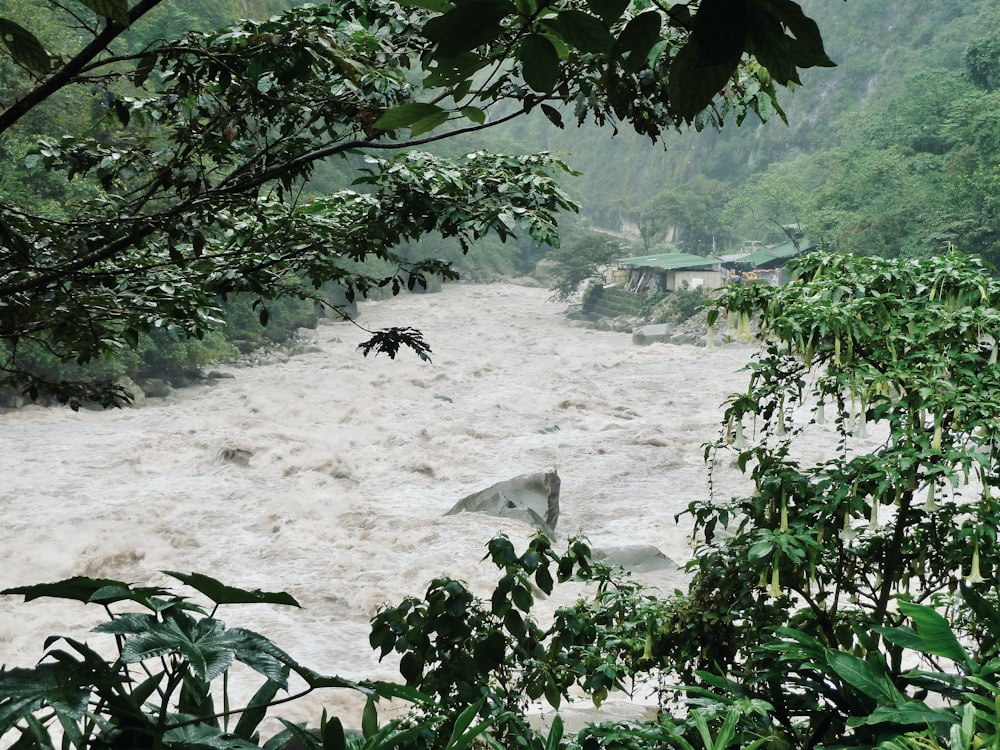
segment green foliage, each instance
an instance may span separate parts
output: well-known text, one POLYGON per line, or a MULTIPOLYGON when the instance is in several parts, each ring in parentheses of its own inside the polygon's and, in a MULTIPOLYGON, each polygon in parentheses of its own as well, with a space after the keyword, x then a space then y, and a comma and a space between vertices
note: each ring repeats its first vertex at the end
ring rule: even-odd
POLYGON ((924 260, 892 261, 816 253, 795 261, 796 280, 783 287, 752 284, 728 288, 708 316, 712 325, 725 309, 732 324, 754 319, 764 346, 751 366, 748 389, 728 401, 722 437, 705 448, 713 462, 731 454, 755 485, 747 497, 693 504, 688 508, 702 542, 691 565, 694 576, 689 593, 675 602, 654 646, 662 665, 700 683, 732 675, 743 692, 773 705, 773 720, 797 746, 874 746, 894 732, 904 734, 924 707, 911 705, 907 686, 923 690, 951 679, 936 658, 945 657, 962 673, 995 658, 999 619, 978 588, 1000 564, 996 543, 1000 517, 994 496, 1000 465, 992 437, 1000 395, 996 364, 997 334, 1000 329, 1000 285, 978 260, 955 253, 924 260), (797 448, 799 436, 822 429, 832 431, 829 453, 805 459, 797 448), (925 653, 930 672, 906 673, 904 649, 925 653), (947 620, 927 612, 931 602, 947 607, 947 620), (964 585, 972 588, 962 602, 951 595, 964 585), (916 621, 916 631, 900 630, 907 615, 916 621), (881 436, 874 448, 859 442, 873 433, 881 436))
POLYGON ((688 320, 704 309, 711 299, 711 293, 702 286, 692 288, 685 282, 681 287, 671 292, 666 293, 659 299, 651 301, 651 309, 655 311, 658 323, 664 323, 669 322, 680 323, 688 320))
POLYGON ((552 290, 558 300, 567 300, 576 295, 582 285, 589 281, 601 279, 603 268, 615 259, 625 255, 625 250, 619 240, 597 232, 584 231, 572 234, 561 242, 559 247, 549 252, 546 257, 553 265, 553 273, 557 281, 552 290))
POLYGON ((210 610, 164 588, 138 587, 117 580, 74 578, 54 583, 6 589, 2 594, 23 596, 26 601, 49 597, 103 606, 109 619, 93 630, 113 644, 114 657, 108 658, 88 644, 69 637, 53 637, 46 640, 46 658, 34 667, 0 670, 0 736, 18 739, 16 747, 51 747, 60 733, 65 747, 188 747, 245 748, 258 746, 257 728, 269 705, 287 700, 276 696, 288 690, 290 673, 306 681, 300 696, 319 688, 345 688, 375 694, 372 688, 316 673, 301 665, 263 636, 241 628, 229 628, 214 615, 219 606, 244 603, 299 606, 289 594, 232 588, 201 574, 168 573, 212 602, 210 610), (263 680, 247 706, 230 706, 227 675, 236 662, 248 667, 263 680))
POLYGON ((724 182, 698 176, 681 185, 668 187, 646 200, 637 213, 640 231, 646 251, 667 239, 681 250, 693 254, 708 255, 715 251, 718 246, 725 247, 731 244, 728 232, 721 223, 720 215, 728 197, 728 187, 724 182))
MULTIPOLYGON (((544 6, 484 0, 466 4, 427 2, 409 6, 361 0, 298 7, 264 21, 240 21, 218 31, 201 31, 204 21, 226 19, 233 8, 183 8, 162 0, 93 0, 72 11, 57 5, 32 14, 21 1, 2 11, 8 53, 1 58, 23 72, 0 120, 5 157, 21 160, 26 171, 0 185, 0 337, 10 342, 35 341, 60 358, 82 364, 133 343, 153 328, 195 338, 218 324, 220 296, 252 294, 264 323, 276 298, 317 299, 322 285, 339 284, 352 299, 383 288, 395 294, 428 274, 455 277, 450 264, 435 259, 409 260, 396 251, 427 235, 456 240, 463 252, 487 235, 555 245, 555 215, 577 207, 554 181, 567 165, 552 156, 496 156, 479 149, 452 161, 413 150, 417 146, 491 128, 536 110, 560 128, 570 107, 579 122, 625 123, 656 140, 664 130, 692 122, 698 129, 755 112, 764 120, 776 109, 776 86, 798 82, 797 68, 829 64, 815 26, 795 3, 747 2, 747 28, 738 33, 712 3, 664 10, 566 0, 544 6), (312 196, 306 186, 322 161, 342 159, 344 171, 324 171, 327 182, 355 178, 356 189, 312 196), (720 66, 708 41, 718 34, 725 42, 725 60, 720 66), (357 264, 375 259, 386 271, 372 276, 357 264), (179 34, 187 11, 199 21, 179 34), (35 202, 36 191, 52 200, 35 202)), ((8 359, 0 363, 0 381, 33 392, 50 389, 69 399, 116 394, 78 384, 47 382, 8 359)), ((364 350, 392 352, 411 343, 424 354, 427 346, 404 326, 374 333, 364 350)), ((514 260, 525 266, 532 254, 519 250, 514 260)))
POLYGON ((764 724, 770 708, 765 702, 695 689, 685 719, 675 719, 666 713, 643 723, 590 725, 576 736, 566 734, 558 713, 545 733, 533 727, 525 715, 530 701, 543 698, 557 709, 573 686, 579 686, 599 705, 612 689, 621 689, 652 666, 652 636, 662 621, 663 601, 619 571, 592 562, 587 544, 574 539, 560 555, 540 535, 520 554, 504 536, 490 541, 487 555, 501 574, 489 601, 480 600, 456 579, 434 580, 423 599, 411 598, 379 612, 372 621, 371 643, 383 657, 397 651, 406 685, 351 681, 314 673, 258 633, 226 626, 217 616, 218 608, 242 604, 299 605, 288 593, 233 588, 201 573, 165 572, 212 604, 209 609, 165 588, 136 586, 119 581, 77 577, 54 583, 11 588, 1 594, 23 596, 26 601, 52 597, 104 607, 109 619, 92 631, 111 648, 102 650, 64 636, 46 640, 46 657, 34 668, 0 669, 0 739, 17 747, 49 747, 61 735, 64 748, 123 747, 305 748, 311 750, 385 750, 396 748, 463 750, 475 747, 557 750, 664 746, 680 750, 766 747, 773 737, 764 724), (265 741, 257 732, 261 722, 276 706, 328 688, 356 690, 368 696, 358 733, 347 733, 341 717, 323 715, 314 729, 281 720, 285 730, 265 741), (556 584, 583 580, 595 587, 590 595, 557 610, 551 623, 543 628, 533 613, 536 593, 551 594, 556 584), (246 705, 231 705, 228 674, 239 663, 259 676, 262 684, 246 705), (376 701, 381 698, 400 700, 410 707, 402 717, 379 726, 376 701), (306 686, 288 695, 292 674, 306 686))

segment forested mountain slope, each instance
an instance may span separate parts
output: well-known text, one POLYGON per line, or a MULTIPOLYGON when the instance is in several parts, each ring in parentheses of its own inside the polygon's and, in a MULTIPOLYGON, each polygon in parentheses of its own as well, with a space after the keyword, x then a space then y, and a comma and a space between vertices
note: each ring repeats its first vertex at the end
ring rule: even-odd
POLYGON ((948 243, 992 256, 997 223, 992 217, 989 190, 994 166, 1000 158, 1000 139, 989 136, 990 123, 1000 106, 993 94, 968 80, 965 52, 975 43, 985 50, 981 65, 996 65, 991 39, 1000 38, 1000 12, 987 0, 853 0, 849 3, 807 0, 801 4, 819 23, 827 48, 838 67, 805 71, 802 87, 783 99, 788 125, 776 117, 764 124, 750 118, 738 128, 665 134, 659 145, 622 130, 611 143, 590 127, 576 128, 568 112, 566 130, 555 131, 541 122, 522 123, 502 137, 527 150, 542 148, 569 151, 571 164, 583 173, 568 188, 582 200, 586 218, 605 229, 639 228, 648 246, 670 239, 685 250, 701 253, 733 247, 748 239, 782 240, 780 224, 800 222, 817 238, 851 251, 888 255, 929 253, 948 243))

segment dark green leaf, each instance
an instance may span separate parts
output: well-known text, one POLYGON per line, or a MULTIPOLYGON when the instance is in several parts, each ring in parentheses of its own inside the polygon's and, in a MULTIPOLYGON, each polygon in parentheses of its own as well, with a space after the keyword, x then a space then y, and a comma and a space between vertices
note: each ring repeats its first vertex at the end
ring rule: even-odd
POLYGON ((608 25, 619 19, 629 5, 629 0, 587 0, 587 4, 591 11, 595 14, 608 25))
POLYGON ((508 15, 516 13, 515 5, 505 0, 477 0, 457 6, 440 16, 431 19, 423 26, 423 35, 429 40, 436 43, 438 56, 452 57, 493 41, 501 34, 500 20, 508 15))
POLYGON ((130 23, 128 12, 128 0, 79 0, 86 6, 99 15, 103 17, 127 27, 130 23))
POLYGON ((382 130, 393 130, 404 127, 409 127, 423 119, 435 117, 442 113, 447 119, 447 112, 438 106, 429 103, 409 102, 393 108, 385 112, 375 123, 375 127, 382 130))
POLYGON ((74 577, 52 583, 10 588, 0 591, 0 595, 19 594, 24 596, 25 602, 44 597, 58 598, 85 602, 90 602, 96 591, 113 586, 128 589, 128 584, 123 582, 110 579, 98 579, 86 577, 74 577))
POLYGON ((926 653, 945 657, 959 664, 971 668, 972 664, 968 653, 958 640, 946 619, 933 608, 900 600, 898 604, 899 610, 912 619, 915 629, 923 644, 923 648, 926 653))
POLYGON ((902 694, 882 671, 875 668, 871 663, 845 652, 831 651, 827 655, 827 661, 830 667, 846 682, 870 697, 883 704, 896 705, 905 698, 902 694))
MULTIPOLYGON (((789 29, 794 36, 797 43, 794 47, 796 54, 795 62, 800 67, 810 67, 815 66, 830 67, 835 65, 826 54, 819 29, 815 22, 804 14, 800 5, 792 0, 766 0, 767 5, 777 14, 781 23, 789 29)), ((755 2, 751 0, 749 4, 749 11, 753 14, 755 2)))
POLYGON ((901 725, 932 725, 943 722, 952 723, 951 713, 945 709, 933 709, 921 702, 915 701, 907 701, 898 706, 877 706, 867 717, 847 719, 848 726, 872 725, 882 723, 889 723, 901 725))
POLYGON ((374 700, 368 697, 363 711, 362 720, 362 735, 367 738, 375 735, 378 731, 378 722, 377 709, 374 700))
POLYGON ((560 72, 560 63, 558 53, 550 40, 541 34, 529 34, 523 38, 518 49, 518 58, 522 66, 522 74, 527 84, 534 90, 541 93, 550 93, 556 86, 560 72))
POLYGON ((559 128, 564 128, 564 123, 562 117, 558 110, 552 106, 544 103, 539 106, 546 118, 554 125, 559 128))
POLYGON ((543 566, 538 569, 535 574, 535 583, 542 592, 547 595, 551 595, 554 584, 552 576, 547 567, 543 566))
POLYGON ((184 574, 174 571, 162 571, 166 574, 193 588, 206 596, 212 601, 218 604, 242 604, 253 603, 280 604, 298 607, 302 606, 292 596, 285 592, 267 592, 259 590, 248 590, 225 585, 215 579, 205 575, 197 573, 184 574))
POLYGON ((873 627, 873 631, 882 635, 886 641, 894 644, 917 652, 921 652, 923 648, 923 642, 913 629, 909 627, 873 627))
MULTIPOLYGON (((268 705, 282 688, 282 684, 273 680, 267 680, 257 691, 251 699, 241 714, 238 722, 233 732, 234 736, 246 740, 252 740, 261 721, 266 717, 268 705)), ((287 686, 287 672, 286 670, 284 685, 287 686)))
POLYGON ((671 106, 677 114, 689 123, 693 121, 696 115, 710 105, 715 97, 726 85, 736 70, 739 60, 739 55, 714 62, 705 54, 696 39, 692 38, 677 54, 671 64, 668 81, 668 92, 671 106))
POLYGON ((4 18, 0 18, 0 38, 16 62, 37 73, 44 74, 49 72, 51 65, 50 57, 40 42, 33 34, 14 22, 4 18))
POLYGON ((791 49, 790 40, 784 33, 783 28, 778 20, 770 16, 759 14, 751 14, 748 21, 749 50, 766 68, 773 79, 784 86, 790 83, 800 84, 798 70, 791 49))
POLYGON ((433 130, 446 122, 450 114, 445 109, 417 120, 410 125, 411 136, 416 136, 433 130))
POLYGON ((531 609, 532 603, 532 597, 530 591, 524 586, 519 585, 514 587, 511 593, 511 597, 514 604, 522 611, 527 612, 531 609))
POLYGON ((562 699, 562 694, 557 684, 549 682, 545 684, 544 695, 546 700, 554 709, 558 709, 562 699))
POLYGON ((323 750, 347 750, 346 735, 341 720, 335 716, 321 723, 321 728, 322 744, 323 750))
POLYGON ((468 106, 461 109, 461 114, 468 119, 477 124, 484 124, 486 121, 486 113, 480 108, 472 106, 468 106))
POLYGON ((407 652, 402 656, 399 667, 400 673, 406 681, 408 685, 418 685, 423 674, 423 669, 424 665, 422 660, 418 655, 413 652, 407 652))
POLYGON ((582 11, 572 9, 563 11, 559 14, 556 22, 560 37, 569 44, 584 52, 597 53, 605 53, 611 50, 615 41, 607 25, 603 23, 598 19, 582 11))
POLYGON ((640 14, 630 20, 619 36, 613 48, 613 53, 623 57, 622 66, 627 72, 634 72, 644 65, 650 52, 660 38, 661 26, 661 18, 658 12, 649 11, 640 14))
POLYGON ((137 87, 141 87, 148 77, 156 63, 158 58, 157 53, 151 53, 144 56, 139 62, 133 74, 133 85, 137 87))
POLYGON ((549 729, 548 735, 546 739, 545 750, 558 750, 562 747, 561 742, 564 731, 563 721, 558 713, 552 719, 549 729))

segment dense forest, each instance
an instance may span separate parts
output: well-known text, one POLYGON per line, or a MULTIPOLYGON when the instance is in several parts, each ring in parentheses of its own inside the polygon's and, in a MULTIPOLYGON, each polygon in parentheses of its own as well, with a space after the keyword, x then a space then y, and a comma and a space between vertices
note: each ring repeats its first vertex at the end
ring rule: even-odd
MULTIPOLYGON (((314 323, 317 313, 370 294, 400 294, 440 277, 465 273, 525 273, 552 247, 563 259, 610 250, 603 237, 649 250, 670 246, 700 254, 782 239, 784 225, 797 224, 826 250, 796 258, 789 284, 732 283, 708 304, 706 347, 686 350, 708 369, 716 337, 747 342, 758 332, 746 389, 727 398, 716 440, 702 446, 710 494, 684 506, 694 534, 687 591, 646 590, 621 570, 597 563, 585 539, 569 538, 562 554, 539 532, 522 553, 502 534, 486 550, 500 577, 487 599, 447 576, 372 617, 368 643, 383 657, 394 656, 403 682, 351 681, 304 667, 265 637, 217 619, 219 605, 299 605, 289 593, 234 588, 202 573, 161 572, 211 602, 203 607, 168 588, 86 577, 5 589, 0 595, 62 599, 104 607, 111 657, 72 637, 45 639, 46 656, 32 668, 0 669, 0 735, 19 748, 256 748, 267 710, 328 687, 354 691, 365 700, 358 733, 324 711, 313 731, 287 720, 265 750, 496 750, 793 749, 966 750, 1000 746, 1000 546, 1000 442, 1000 278, 979 256, 996 261, 1000 13, 984 0, 808 3, 839 66, 834 68, 814 21, 792 0, 647 4, 613 0, 428 0, 301 5, 261 23, 234 19, 281 10, 279 4, 93 0, 72 4, 8 0, 0 14, 0 136, 0 383, 79 406, 88 398, 119 405, 130 397, 122 375, 186 374, 262 334, 314 323), (530 702, 588 697, 595 705, 644 681, 657 695, 656 716, 565 731, 558 712, 542 729, 529 717, 530 702), (567 581, 590 581, 589 595, 539 621, 533 605, 567 581), (231 702, 229 671, 240 662, 260 681, 251 699, 231 702), (725 497, 717 467, 743 472, 742 497, 725 497), (578 119, 620 131, 608 145, 578 119), (378 698, 409 707, 380 722, 378 698), (799 450, 807 433, 820 436, 827 451, 799 450)), ((362 353, 430 352, 419 330, 394 327, 369 332, 362 353)), ((358 440, 334 447, 380 467, 358 440)), ((186 542, 177 549, 195 565, 208 561, 186 542)), ((156 500, 140 496, 136 512, 155 514, 156 500)), ((659 438, 641 443, 679 461, 659 438)), ((279 502, 296 490, 285 472, 279 502)), ((340 478, 326 460, 316 471, 340 478)), ((649 409, 678 408, 650 398, 649 409)))
MULTIPOLYGON (((835 67, 803 71, 803 85, 781 97, 785 123, 776 115, 763 124, 754 114, 719 130, 696 121, 694 127, 666 133, 655 145, 624 125, 612 139, 590 121, 577 128, 575 112, 563 110, 564 129, 557 130, 540 111, 504 126, 429 146, 436 153, 451 156, 482 148, 504 153, 530 153, 546 149, 563 156, 580 176, 563 178, 563 186, 582 206, 581 214, 563 216, 561 258, 672 247, 697 254, 733 251, 746 241, 778 242, 784 239, 782 225, 799 224, 814 242, 837 251, 888 257, 931 255, 952 247, 999 261, 996 164, 1000 163, 1000 137, 995 118, 1000 77, 1000 12, 987 0, 823 3, 813 0, 802 5, 817 20, 835 67), (591 226, 622 235, 611 248, 581 230, 591 226)), ((82 129, 107 102, 79 93, 33 113, 3 144, 0 196, 15 204, 27 202, 57 217, 66 203, 92 198, 87 178, 64 182, 38 165, 58 158, 37 147, 39 140, 82 129)), ((529 273, 547 250, 523 234, 505 243, 484 236, 468 254, 455 240, 426 239, 397 248, 401 257, 443 257, 470 279, 529 273)), ((129 51, 141 50, 154 39, 174 37, 186 29, 221 27, 243 16, 263 17, 300 3, 261 0, 224 3, 165 3, 123 40, 129 51)), ((237 353, 222 336, 173 344, 156 332, 124 357, 127 371, 159 370, 178 377, 212 359, 237 353)), ((245 349, 315 320, 311 304, 275 303, 269 311, 270 327, 260 330, 257 312, 239 298, 227 302, 228 335, 245 349)), ((303 199, 349 186, 361 165, 349 158, 320 163, 312 171, 303 199)), ((26 84, 25 72, 0 56, 0 99, 7 101, 26 84)), ((57 47, 74 34, 53 17, 34 18, 40 39, 57 47)), ((62 368, 66 377, 78 372, 41 351, 24 351, 30 367, 62 368)), ((29 17, 33 3, 13 0, 4 8, 11 17, 29 17)), ((108 365, 110 375, 122 371, 122 363, 108 365)))
POLYGON ((568 186, 582 200, 584 216, 596 226, 640 232, 648 245, 669 242, 690 253, 733 250, 746 240, 783 241, 781 225, 800 223, 813 240, 842 251, 888 257, 929 255, 953 247, 999 261, 996 244, 1000 227, 995 201, 1000 145, 995 116, 1000 103, 994 90, 1000 78, 1000 17, 994 3, 949 1, 823 3, 815 0, 802 4, 817 20, 836 68, 806 71, 802 86, 783 99, 787 126, 776 118, 763 125, 751 117, 739 127, 669 134, 656 146, 623 130, 610 144, 587 128, 552 134, 552 130, 521 123, 512 137, 526 147, 569 151, 571 164, 583 174, 568 186))
MULTIPOLYGON (((690 129, 667 134, 657 145, 623 127, 611 141, 594 126, 576 127, 573 112, 563 112, 566 128, 554 131, 541 114, 450 148, 487 146, 503 150, 533 151, 546 148, 564 155, 579 175, 565 184, 582 205, 582 218, 566 217, 566 246, 559 254, 565 264, 577 249, 583 256, 608 251, 580 229, 590 226, 622 234, 621 251, 635 255, 669 247, 697 254, 735 252, 747 241, 784 242, 783 226, 799 224, 811 240, 828 249, 884 257, 923 257, 954 248, 1000 262, 1000 221, 995 200, 1000 144, 995 115, 1000 104, 995 88, 1000 80, 1000 13, 993 3, 948 1, 823 3, 813 0, 802 5, 818 22, 835 67, 805 71, 802 85, 781 99, 787 123, 776 116, 764 124, 752 116, 737 127, 690 129)), ((446 255, 473 277, 484 269, 526 273, 543 252, 527 244, 517 248, 485 247, 467 257, 440 243, 423 250, 446 255)))

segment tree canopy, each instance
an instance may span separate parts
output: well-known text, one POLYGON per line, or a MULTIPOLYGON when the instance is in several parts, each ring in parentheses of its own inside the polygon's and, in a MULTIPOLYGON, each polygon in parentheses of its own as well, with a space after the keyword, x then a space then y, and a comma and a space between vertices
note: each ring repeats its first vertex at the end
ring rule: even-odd
MULTIPOLYGON (((0 385, 16 385, 32 395, 46 389, 65 400, 96 397, 109 404, 125 395, 113 384, 49 382, 19 363, 18 348, 30 340, 60 357, 84 363, 107 352, 136 345, 141 335, 159 328, 175 336, 200 336, 219 321, 219 300, 232 293, 250 293, 264 325, 270 300, 286 296, 320 299, 323 285, 337 283, 353 298, 380 287, 393 291, 423 283, 427 274, 454 275, 447 262, 407 260, 394 250, 399 244, 431 233, 456 238, 464 251, 489 232, 506 239, 524 230, 538 243, 556 244, 556 213, 576 207, 554 178, 567 167, 553 155, 505 156, 478 151, 452 162, 416 149, 438 140, 492 128, 538 109, 558 128, 568 118, 630 128, 655 140, 666 130, 740 123, 752 112, 763 119, 780 110, 775 88, 799 82, 798 69, 829 64, 817 27, 792 0, 714 0, 666 6, 608 0, 506 0, 370 2, 350 0, 298 7, 264 21, 241 21, 226 28, 157 38, 151 20, 164 0, 82 0, 86 13, 57 4, 41 9, 22 2, 0 17, 0 40, 20 75, 1 91, 0 146, 20 178, 0 189, 0 385), (337 156, 355 185, 320 196, 308 186, 318 164, 337 156), (379 274, 362 262, 383 260, 379 274)), ((394 354, 403 344, 427 353, 417 331, 400 328, 376 334, 365 350, 394 354)))

